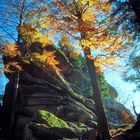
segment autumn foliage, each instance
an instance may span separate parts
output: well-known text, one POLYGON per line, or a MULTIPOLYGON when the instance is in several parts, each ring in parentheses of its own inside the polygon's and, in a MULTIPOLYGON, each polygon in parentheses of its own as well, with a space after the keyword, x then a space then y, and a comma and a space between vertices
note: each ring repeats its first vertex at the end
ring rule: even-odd
MULTIPOLYGON (((51 22, 50 23, 53 29, 53 30, 58 32, 60 31, 72 36, 77 43, 78 39, 80 44, 75 47, 80 48, 81 47, 84 51, 84 48, 89 48, 92 52, 92 56, 88 56, 88 58, 94 58, 95 62, 95 64, 100 71, 102 71, 100 67, 104 65, 111 66, 109 65, 114 66, 115 61, 119 58, 122 57, 124 51, 125 51, 126 47, 123 48, 123 40, 128 36, 124 33, 122 33, 118 30, 115 35, 109 33, 110 28, 109 30, 110 25, 114 23, 117 19, 112 19, 109 18, 112 8, 108 0, 101 0, 103 1, 95 0, 76 0, 68 1, 70 0, 60 1, 56 0, 48 4, 49 8, 50 6, 50 11, 52 10, 51 7, 57 10, 53 10, 50 15, 51 17, 51 22), (111 20, 104 20, 106 19, 110 19, 111 20)), ((68 44, 69 48, 71 48, 72 47, 68 44)), ((63 47, 67 47, 65 46, 61 43, 63 47)))
POLYGON ((21 55, 17 45, 15 44, 6 44, 5 43, 4 48, 1 49, 2 53, 5 54, 5 55, 10 57, 13 58, 21 55))
POLYGON ((6 57, 11 58, 11 61, 7 64, 5 65, 4 72, 10 72, 10 73, 19 71, 23 70, 22 67, 22 63, 26 63, 29 64, 32 62, 44 69, 51 71, 56 71, 59 73, 60 71, 58 67, 56 66, 60 63, 56 60, 55 56, 55 52, 53 51, 48 51, 44 48, 54 45, 53 44, 48 38, 44 36, 29 24, 25 25, 24 25, 18 28, 18 31, 21 36, 22 42, 21 46, 24 51, 24 53, 20 51, 19 46, 16 44, 5 44, 4 48, 2 48, 2 52, 6 57), (12 70, 11 68, 12 66, 12 70), (13 68, 14 66, 14 70, 13 68))
MULTIPOLYGON (((97 70, 97 72, 102 73, 103 71, 101 67, 104 65, 108 66, 113 65, 117 58, 119 58, 120 54, 123 49, 122 46, 122 42, 126 36, 119 34, 119 30, 117 36, 115 36, 108 34, 108 30, 111 23, 112 25, 114 21, 107 21, 103 19, 108 17, 111 10, 112 10, 112 6, 108 2, 107 0, 101 0, 103 1, 95 0, 96 1, 90 0, 76 0, 68 1, 70 0, 60 1, 55 0, 47 4, 47 8, 45 4, 44 7, 45 10, 45 6, 49 12, 40 20, 41 24, 40 28, 47 28, 46 36, 42 35, 43 34, 37 30, 39 29, 34 27, 30 24, 24 24, 17 27, 17 30, 21 41, 22 39, 22 46, 18 46, 19 48, 23 48, 24 51, 20 54, 22 59, 27 62, 29 58, 30 62, 34 59, 38 61, 38 56, 40 60, 45 59, 44 58, 47 53, 45 52, 42 53, 42 59, 39 55, 42 50, 39 49, 46 47, 53 44, 48 37, 48 36, 52 37, 56 34, 63 31, 66 35, 62 34, 62 40, 63 41, 59 42, 61 47, 63 51, 68 50, 66 56, 69 57, 76 57, 81 56, 81 50, 78 48, 82 47, 83 50, 88 47, 92 52, 92 56, 88 56, 89 59, 94 58, 95 63, 97 70), (35 56, 32 52, 30 48, 34 42, 41 42, 41 48, 34 49, 38 51, 36 52, 37 58, 35 56), (71 45, 68 35, 74 37, 73 41, 79 41, 78 45, 71 45), (46 21, 42 23, 41 21, 46 21), (52 9, 50 9, 53 8, 53 12, 52 9)), ((16 55, 17 54, 10 51, 11 54, 16 55)), ((4 54, 8 55, 5 51, 4 54)), ((8 48, 6 49, 9 53, 8 48)), ((15 47, 11 47, 11 49, 15 47)))
MULTIPOLYGON (((56 58, 56 51, 49 49, 56 44, 58 50, 59 48, 68 59, 79 58, 84 57, 88 70, 93 92, 93 99, 95 103, 96 112, 98 127, 98 134, 101 139, 110 139, 110 134, 108 130, 108 126, 105 113, 103 104, 102 102, 100 88, 98 84, 98 80, 97 76, 104 73, 103 66, 112 67, 117 59, 122 57, 128 49, 125 45, 127 41, 126 37, 129 36, 128 32, 124 32, 117 30, 120 27, 114 28, 111 26, 119 20, 119 16, 112 18, 111 15, 113 9, 111 4, 111 0, 50 0, 52 1, 44 0, 37 0, 29 1, 23 0, 25 1, 14 3, 13 5, 13 9, 6 14, 10 13, 12 15, 18 19, 16 24, 17 32, 17 40, 10 35, 15 41, 16 43, 10 44, 6 44, 2 50, 3 55, 10 60, 5 65, 4 71, 12 73, 13 72, 19 72, 24 70, 24 64, 30 65, 32 63, 45 70, 45 71, 55 73, 61 81, 70 91, 73 95, 74 91, 70 87, 68 83, 63 75, 61 75, 61 71, 58 66, 59 62, 56 58), (115 29, 115 31, 111 31, 115 29)), ((127 117, 127 113, 123 112, 122 113, 127 117)), ((12 20, 12 24, 16 22, 12 20)), ((7 18, 7 23, 9 20, 7 18)))

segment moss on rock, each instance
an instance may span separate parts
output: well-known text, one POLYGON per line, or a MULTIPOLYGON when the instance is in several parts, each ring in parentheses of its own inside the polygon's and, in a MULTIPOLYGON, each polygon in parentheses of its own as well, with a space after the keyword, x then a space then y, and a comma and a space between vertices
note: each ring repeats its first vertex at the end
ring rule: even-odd
POLYGON ((45 121, 45 123, 48 127, 52 127, 65 128, 69 128, 68 124, 63 120, 59 118, 58 118, 53 114, 47 111, 43 110, 39 110, 39 119, 41 119, 44 123, 45 121))
POLYGON ((70 137, 82 136, 83 135, 90 130, 93 130, 93 128, 88 127, 85 125, 80 123, 76 123, 65 121, 59 118, 50 112, 49 112, 45 110, 39 110, 33 120, 35 122, 33 126, 32 124, 32 128, 36 128, 38 130, 44 130, 40 133, 44 132, 42 133, 48 133, 48 132, 52 134, 53 136, 53 134, 58 136, 65 137, 69 138, 70 137))

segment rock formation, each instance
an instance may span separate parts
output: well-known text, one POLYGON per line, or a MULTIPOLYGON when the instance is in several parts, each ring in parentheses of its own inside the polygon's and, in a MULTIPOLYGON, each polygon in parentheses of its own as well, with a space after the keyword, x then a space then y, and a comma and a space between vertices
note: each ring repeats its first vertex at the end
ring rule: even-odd
MULTIPOLYGON (((13 129, 15 136, 20 139, 24 131, 26 125, 26 130, 30 127, 34 127, 36 132, 40 128, 36 124, 34 125, 33 121, 34 115, 40 110, 45 110, 51 113, 65 121, 78 124, 82 124, 86 128, 90 128, 85 131, 85 133, 91 129, 96 129, 96 113, 94 105, 94 101, 83 96, 85 91, 86 92, 91 88, 89 80, 86 77, 83 70, 74 68, 73 64, 68 60, 62 52, 53 46, 48 46, 45 48, 51 51, 55 51, 56 59, 60 62, 58 66, 61 70, 63 76, 63 80, 59 78, 52 72, 47 71, 38 67, 35 63, 31 62, 30 64, 22 63, 24 71, 22 71, 18 74, 14 73, 9 74, 5 74, 9 81, 6 87, 3 104, 3 109, 6 110, 5 120, 6 124, 2 125, 5 127, 8 123, 12 128, 7 129, 13 129), (83 89, 83 84, 88 85, 83 89), (17 86, 18 84, 18 90, 16 91, 17 86)), ((111 93, 111 98, 104 100, 105 107, 107 110, 107 116, 109 123, 110 129, 117 125, 114 124, 120 125, 126 123, 133 123, 134 121, 133 117, 129 111, 121 104, 115 101, 117 94, 112 89, 113 93, 111 93), (125 120, 126 114, 128 118, 125 120)), ((8 57, 3 57, 4 63, 11 61, 8 57)), ((38 120, 35 122, 39 124, 38 120)), ((73 131, 77 133, 77 130, 73 131)), ((42 127, 47 127, 43 125, 42 127)))

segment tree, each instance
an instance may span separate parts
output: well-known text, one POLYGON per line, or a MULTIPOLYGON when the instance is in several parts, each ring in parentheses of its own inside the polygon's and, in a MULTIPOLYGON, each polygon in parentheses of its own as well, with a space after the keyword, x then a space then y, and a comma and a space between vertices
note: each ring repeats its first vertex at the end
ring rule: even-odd
POLYGON ((128 68, 126 73, 127 73, 125 76, 125 80, 127 81, 134 82, 135 83, 137 87, 136 90, 140 90, 140 56, 138 55, 134 55, 132 59, 131 57, 128 65, 128 68))
POLYGON ((127 63, 126 68, 127 68, 125 73, 124 78, 126 81, 135 82, 137 86, 137 89, 135 90, 139 90, 140 86, 140 62, 139 64, 140 57, 139 53, 140 53, 139 41, 140 27, 140 3, 138 0, 120 1, 119 2, 115 0, 113 1, 112 1, 116 7, 112 13, 113 13, 113 17, 115 17, 115 18, 119 16, 119 21, 112 25, 112 28, 114 28, 119 25, 121 28, 123 32, 128 32, 130 36, 129 40, 128 44, 129 43, 131 50, 126 56, 126 59, 127 63))
MULTIPOLYGON (((18 31, 18 28, 23 25, 26 24, 31 24, 36 28, 40 28, 41 25, 45 23, 46 25, 48 21, 43 18, 44 17, 44 13, 48 12, 47 11, 44 3, 40 1, 40 2, 37 0, 7 0, 6 2, 5 0, 1 6, 0 15, 1 13, 0 20, 0 29, 2 33, 9 37, 6 38, 11 42, 16 42, 19 46, 20 47, 21 37, 18 31)), ((22 49, 22 48, 19 49, 23 50, 22 49)))
POLYGON ((62 51, 62 53, 63 51, 65 55, 66 55, 69 59, 74 51, 74 48, 71 44, 67 35, 65 34, 64 33, 61 37, 61 40, 59 42, 60 48, 62 51))
MULTIPOLYGON (((120 53, 123 49, 121 49, 121 42, 123 38, 122 34, 118 30, 115 35, 108 34, 108 30, 110 25, 114 23, 114 21, 109 20, 106 22, 101 22, 107 17, 106 13, 109 13, 111 5, 106 5, 108 1, 104 1, 94 0, 96 1, 88 0, 70 0, 58 1, 60 0, 53 1, 39 0, 39 5, 37 0, 31 4, 32 1, 23 0, 18 2, 13 0, 14 4, 12 3, 13 7, 12 11, 10 11, 8 15, 11 15, 12 21, 16 16, 18 20, 16 27, 18 30, 17 37, 16 41, 22 55, 27 56, 29 54, 31 59, 37 62, 45 61, 47 53, 31 53, 30 48, 26 48, 26 50, 22 50, 22 42, 28 45, 27 47, 32 43, 32 39, 37 39, 37 36, 42 34, 36 34, 37 26, 39 30, 40 29, 45 28, 45 30, 52 32, 63 32, 72 36, 74 39, 79 40, 79 45, 82 49, 86 58, 87 63, 89 71, 91 82, 93 88, 93 92, 95 93, 93 98, 95 102, 98 127, 99 137, 106 139, 110 139, 110 135, 108 129, 107 122, 102 101, 101 99, 100 90, 97 79, 97 72, 101 72, 101 63, 97 63, 103 60, 106 64, 111 64, 116 60, 111 57, 118 57, 120 53), (32 28, 30 25, 25 23, 32 23, 36 29, 32 28), (47 7, 44 3, 42 7, 43 2, 47 2, 47 7), (36 8, 36 4, 38 5, 36 8), (32 32, 29 31, 32 30, 32 32)), ((63 77, 60 76, 61 80, 64 81, 63 77)), ((66 82, 65 84, 68 88, 69 85, 66 82)), ((41 37, 41 40, 44 41, 44 37, 41 37)), ((56 70, 56 71, 59 76, 59 70, 56 70)), ((71 93, 74 94, 72 90, 71 89, 71 93)), ((7 19, 7 21, 11 18, 7 19)))
POLYGON ((110 135, 108 129, 107 122, 101 97, 100 90, 97 79, 97 72, 96 70, 100 71, 100 66, 96 67, 95 62, 102 60, 106 60, 106 56, 109 60, 110 59, 112 63, 114 62, 114 59, 111 59, 114 56, 118 56, 118 52, 122 49, 120 43, 124 36, 120 35, 120 34, 116 37, 110 35, 109 37, 107 36, 108 30, 107 32, 108 26, 114 22, 112 20, 108 25, 105 21, 102 25, 100 21, 101 21, 106 17, 105 13, 109 12, 110 8, 110 5, 105 5, 108 3, 104 1, 99 2, 98 0, 94 1, 82 0, 84 1, 78 0, 74 0, 70 1, 68 0, 60 1, 56 0, 48 4, 50 9, 52 18, 51 25, 56 27, 53 29, 56 31, 62 31, 72 36, 76 39, 79 39, 80 45, 81 46, 83 51, 86 58, 87 63, 90 76, 90 78, 94 94, 93 100, 95 101, 96 113, 97 117, 98 127, 99 136, 102 138, 106 139, 110 139, 110 135), (93 57, 92 54, 96 54, 97 53, 97 57, 93 57), (114 45, 114 47, 113 48, 110 46, 114 45), (104 52, 103 53, 100 54, 99 52, 104 52), (99 51, 98 53, 97 50, 99 51))
MULTIPOLYGON (((8 38, 6 39, 10 41, 8 42, 14 42, 17 44, 7 44, 5 45, 5 49, 3 49, 4 52, 2 53, 6 54, 10 54, 10 56, 14 57, 15 55, 18 57, 20 56, 21 58, 27 56, 27 53, 29 53, 29 50, 25 47, 23 47, 22 36, 19 31, 22 26, 28 23, 28 24, 33 23, 31 24, 35 26, 34 27, 38 28, 40 27, 42 23, 47 23, 47 20, 42 19, 43 16, 46 11, 45 5, 44 4, 42 8, 42 3, 37 0, 8 0, 4 1, 0 8, 0 31, 8 38)), ((3 69, 5 72, 16 72, 15 75, 15 79, 17 76, 17 81, 15 81, 15 84, 18 83, 19 73, 20 70, 22 69, 20 64, 18 59, 18 61, 12 61, 8 64, 4 66, 6 67, 3 69)), ((14 119, 15 109, 15 105, 17 97, 17 88, 15 88, 15 91, 12 96, 11 101, 11 108, 9 111, 8 109, 10 116, 11 114, 10 127, 9 129, 13 130, 14 119)), ((47 56, 44 57, 47 58, 54 55, 51 53, 47 53, 47 56)), ((40 56, 39 54, 38 58, 40 56)))

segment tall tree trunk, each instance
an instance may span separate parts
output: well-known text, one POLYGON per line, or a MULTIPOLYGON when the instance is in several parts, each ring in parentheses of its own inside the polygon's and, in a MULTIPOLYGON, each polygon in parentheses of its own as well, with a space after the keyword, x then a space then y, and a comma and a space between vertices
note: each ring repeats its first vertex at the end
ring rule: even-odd
POLYGON ((98 130, 99 135, 101 138, 109 140, 110 139, 110 135, 109 131, 106 117, 103 104, 101 97, 101 94, 97 79, 96 68, 95 69, 94 59, 89 59, 88 55, 89 56, 91 56, 91 53, 90 48, 86 48, 86 50, 84 47, 83 51, 84 49, 84 52, 86 59, 89 72, 90 76, 91 83, 93 90, 93 99, 95 103, 96 115, 97 116, 98 130))
POLYGON ((11 109, 11 121, 10 119, 11 122, 10 123, 9 130, 12 136, 13 132, 14 134, 15 120, 16 106, 17 98, 18 90, 19 86, 19 82, 20 76, 19 78, 19 74, 18 72, 15 76, 15 83, 14 90, 12 98, 11 109))

